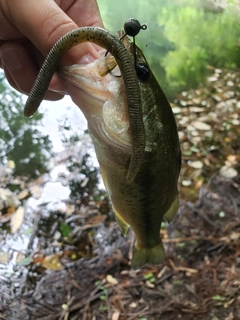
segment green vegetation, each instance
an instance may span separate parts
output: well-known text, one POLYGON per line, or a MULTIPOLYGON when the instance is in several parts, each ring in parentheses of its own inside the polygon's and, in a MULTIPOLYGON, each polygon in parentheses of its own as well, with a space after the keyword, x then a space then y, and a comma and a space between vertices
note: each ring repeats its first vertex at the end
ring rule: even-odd
POLYGON ((240 22, 239 13, 237 9, 236 1, 222 1, 222 4, 215 5, 213 1, 209 0, 201 1, 190 0, 182 1, 172 1, 154 0, 148 3, 144 0, 132 1, 123 0, 120 2, 112 2, 104 0, 98 0, 99 4, 105 26, 113 32, 123 27, 124 22, 130 17, 135 17, 142 23, 148 23, 148 31, 142 31, 137 37, 137 43, 144 52, 153 70, 161 85, 166 92, 168 96, 172 97, 179 91, 194 88, 205 79, 209 72, 208 65, 212 66, 216 68, 225 68, 234 69, 240 66, 240 44, 239 40, 240 36, 240 22))
POLYGON ((11 89, 4 79, 4 74, 0 72, 0 151, 0 165, 4 165, 10 160, 15 163, 15 170, 14 174, 24 176, 31 178, 35 178, 39 174, 44 173, 48 171, 47 164, 50 154, 51 143, 50 142, 48 136, 44 135, 40 132, 38 127, 41 123, 42 116, 39 112, 32 118, 25 118, 23 115, 23 109, 24 103, 20 95, 15 90, 11 89))

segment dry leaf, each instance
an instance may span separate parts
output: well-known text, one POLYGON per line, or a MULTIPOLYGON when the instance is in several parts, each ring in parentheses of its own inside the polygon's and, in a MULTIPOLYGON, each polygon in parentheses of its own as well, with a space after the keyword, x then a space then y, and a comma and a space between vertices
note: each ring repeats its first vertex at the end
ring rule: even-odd
POLYGON ((191 180, 183 180, 182 183, 183 186, 187 187, 191 185, 192 184, 191 180))
POLYGON ((172 107, 172 110, 174 114, 182 113, 181 112, 181 108, 176 106, 172 107))
POLYGON ((195 113, 197 113, 204 112, 205 108, 201 107, 195 107, 193 106, 189 108, 189 111, 195 113))
POLYGON ((17 264, 25 258, 24 254, 22 252, 18 252, 16 259, 16 262, 17 264))
POLYGON ((94 216, 88 220, 88 224, 93 225, 91 226, 96 226, 105 221, 106 219, 106 215, 96 215, 98 216, 94 216))
POLYGON ((29 195, 29 193, 27 189, 25 189, 21 191, 17 196, 19 200, 21 200, 25 198, 29 195))
POLYGON ((107 282, 113 285, 117 285, 118 284, 118 280, 112 277, 112 275, 107 275, 106 278, 107 282))
POLYGON ((213 82, 218 80, 218 76, 214 75, 209 77, 206 79, 210 82, 213 82))
POLYGON ((12 213, 4 214, 2 216, 0 212, 0 221, 1 223, 5 223, 9 221, 11 219, 12 215, 12 213))
POLYGON ((233 240, 238 240, 240 237, 240 233, 238 233, 233 231, 230 235, 230 239, 233 240))
POLYGON ((238 163, 239 161, 240 163, 240 155, 229 155, 228 154, 227 159, 232 165, 237 165, 238 163))
POLYGON ((62 264, 59 259, 59 257, 56 253, 56 255, 50 255, 45 257, 42 263, 42 266, 46 268, 46 269, 55 270, 61 270, 63 266, 62 265, 62 264))
POLYGON ((18 265, 23 266, 28 266, 32 261, 32 256, 30 255, 25 257, 22 253, 19 253, 16 261, 18 265))
POLYGON ((237 170, 231 167, 225 166, 224 166, 220 169, 220 173, 223 177, 231 179, 232 178, 236 177, 238 174, 237 170))
POLYGON ((211 126, 207 124, 204 122, 198 121, 196 121, 192 123, 192 127, 193 125, 196 129, 204 131, 209 131, 211 130, 211 126))
POLYGON ((0 188, 0 203, 2 203, 3 202, 5 207, 12 207, 16 208, 19 204, 20 206, 20 202, 17 197, 13 192, 8 189, 6 189, 0 188))
POLYGON ((120 315, 120 312, 118 311, 114 311, 113 315, 112 316, 111 320, 118 320, 120 315))
POLYGON ((203 167, 203 163, 200 161, 188 161, 188 165, 193 168, 196 169, 201 169, 203 167))
POLYGON ((30 189, 30 191, 35 199, 39 199, 40 198, 42 194, 42 190, 39 186, 35 185, 33 185, 30 189))
POLYGON ((137 306, 137 303, 136 302, 132 302, 129 306, 129 307, 134 308, 138 307, 137 306))
POLYGON ((0 264, 3 264, 8 263, 9 257, 9 256, 8 252, 0 252, 0 264))
POLYGON ((147 287, 152 288, 153 288, 156 286, 148 280, 145 281, 147 282, 145 282, 147 286, 147 287))
MULTIPOLYGON (((232 312, 223 320, 234 320, 234 316, 232 312)), ((224 306, 225 306, 225 305, 224 304, 224 306)))
POLYGON ((24 209, 21 205, 13 215, 12 213, 11 220, 11 232, 12 234, 16 232, 21 226, 24 218, 24 209))
POLYGON ((8 167, 14 170, 15 169, 15 165, 14 161, 10 160, 8 162, 8 167))

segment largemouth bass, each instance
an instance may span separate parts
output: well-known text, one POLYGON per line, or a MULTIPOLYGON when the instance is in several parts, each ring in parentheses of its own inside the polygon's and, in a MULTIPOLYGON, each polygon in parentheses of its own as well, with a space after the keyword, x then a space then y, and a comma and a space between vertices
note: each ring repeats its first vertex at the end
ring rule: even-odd
POLYGON ((132 267, 136 269, 147 263, 152 264, 161 264, 164 259, 164 251, 160 235, 161 222, 165 219, 169 222, 173 219, 178 209, 178 197, 177 184, 181 163, 181 155, 176 124, 171 108, 167 99, 155 78, 141 50, 133 46, 126 36, 123 41, 128 53, 129 58, 136 67, 136 80, 141 102, 139 113, 144 127, 145 142, 143 156, 141 163, 131 179, 127 179, 133 151, 134 137, 137 133, 132 134, 132 120, 130 119, 127 86, 123 76, 123 69, 119 71, 114 69, 119 62, 111 55, 103 57, 88 65, 77 65, 61 68, 59 71, 65 81, 66 90, 84 114, 88 121, 89 131, 93 140, 104 183, 111 199, 117 222, 125 236, 130 225, 136 236, 136 242, 132 260, 132 267))
MULTIPOLYGON (((160 264, 164 259, 164 251, 160 236, 160 228, 163 220, 171 221, 178 210, 178 199, 177 184, 181 163, 181 159, 178 136, 175 120, 170 106, 163 92, 151 71, 147 62, 141 50, 137 48, 136 55, 139 68, 139 83, 142 101, 142 112, 146 138, 146 142, 143 163, 134 180, 130 184, 126 180, 131 154, 131 143, 130 126, 127 108, 127 102, 123 79, 116 75, 116 71, 108 72, 116 66, 115 59, 111 56, 100 59, 87 66, 77 65, 63 68, 61 71, 66 81, 67 90, 76 104, 80 107, 87 119, 89 129, 95 148, 105 186, 111 199, 117 222, 125 236, 129 226, 133 228, 136 238, 136 244, 132 260, 132 268, 141 268, 145 263, 160 264)), ((124 43, 133 56, 133 45, 125 38, 124 43)))

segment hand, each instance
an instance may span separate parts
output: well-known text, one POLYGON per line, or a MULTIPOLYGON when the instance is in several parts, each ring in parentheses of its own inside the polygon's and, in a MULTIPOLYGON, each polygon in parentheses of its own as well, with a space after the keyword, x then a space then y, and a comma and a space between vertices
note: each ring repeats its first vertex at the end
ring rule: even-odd
MULTIPOLYGON (((17 90, 23 93, 28 94, 36 78, 40 68, 47 54, 58 39, 66 33, 78 27, 87 26, 96 26, 103 27, 96 0, 10 0, 0 0, 0 67, 4 69, 8 82, 17 90)), ((86 63, 91 61, 97 57, 97 51, 96 46, 86 43, 78 46, 70 50, 65 56, 63 60, 63 64, 86 63)), ((57 100, 62 98, 64 94, 64 88, 60 79, 54 75, 45 98, 51 100, 57 100)))

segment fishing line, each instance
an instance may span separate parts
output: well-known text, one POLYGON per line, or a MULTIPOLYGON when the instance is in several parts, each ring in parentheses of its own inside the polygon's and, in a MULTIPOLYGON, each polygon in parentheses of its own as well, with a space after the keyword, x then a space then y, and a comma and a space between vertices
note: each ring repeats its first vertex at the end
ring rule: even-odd
MULTIPOLYGON (((150 39, 150 30, 149 23, 152 18, 153 18, 154 14, 156 14, 157 10, 160 5, 161 0, 158 0, 158 1, 154 8, 153 9, 151 14, 150 15, 150 16, 145 24, 147 27, 148 35, 148 39, 150 39)), ((149 46, 149 42, 147 42, 145 46, 147 47, 149 46)))

